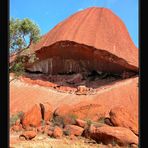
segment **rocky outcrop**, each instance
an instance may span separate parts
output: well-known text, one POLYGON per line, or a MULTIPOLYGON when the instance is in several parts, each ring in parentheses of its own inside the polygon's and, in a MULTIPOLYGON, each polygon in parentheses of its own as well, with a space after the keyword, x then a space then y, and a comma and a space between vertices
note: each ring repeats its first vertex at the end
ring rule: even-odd
POLYGON ((64 118, 64 117, 73 115, 74 116, 75 116, 80 119, 93 119, 91 120, 95 121, 104 116, 105 116, 106 111, 104 106, 99 104, 94 103, 86 101, 83 101, 73 106, 71 105, 62 105, 57 108, 54 113, 56 115, 54 116, 59 116, 64 118))
POLYGON ((42 121, 46 122, 50 122, 49 121, 52 117, 53 112, 52 107, 50 103, 47 102, 43 103, 45 102, 37 104, 34 105, 34 107, 33 105, 31 109, 26 112, 22 118, 22 123, 24 128, 26 128, 30 126, 31 127, 36 127, 40 126, 42 121))
POLYGON ((40 42, 35 45, 31 45, 31 51, 35 52, 39 59, 40 60, 32 65, 29 64, 25 66, 27 69, 33 71, 41 71, 44 73, 49 73, 51 74, 76 72, 76 73, 84 71, 90 71, 94 70, 110 72, 117 73, 121 73, 124 71, 138 71, 138 50, 132 41, 126 27, 119 17, 115 15, 112 11, 106 8, 92 7, 76 13, 60 23, 49 32, 43 36, 40 42))

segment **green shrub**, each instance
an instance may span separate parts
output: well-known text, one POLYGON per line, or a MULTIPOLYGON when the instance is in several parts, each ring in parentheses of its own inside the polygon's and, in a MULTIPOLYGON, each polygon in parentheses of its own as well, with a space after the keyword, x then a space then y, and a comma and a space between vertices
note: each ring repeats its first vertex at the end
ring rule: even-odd
POLYGON ((101 123, 103 123, 104 125, 105 121, 105 117, 100 117, 102 118, 99 118, 98 122, 101 123))
POLYGON ((54 116, 56 117, 52 117, 54 118, 50 121, 53 122, 54 126, 57 126, 64 127, 64 122, 63 117, 58 116, 54 116))
POLYGON ((11 72, 14 72, 16 77, 17 77, 24 74, 25 71, 24 66, 22 62, 17 62, 16 64, 15 62, 11 69, 11 72))
POLYGON ((72 124, 76 124, 76 119, 78 118, 77 115, 73 114, 68 115, 69 119, 70 117, 71 123, 72 124))
POLYGON ((69 136, 70 134, 70 130, 64 130, 63 133, 64 131, 64 135, 69 136))
POLYGON ((41 123, 42 126, 45 126, 46 123, 45 120, 42 120, 41 123))
POLYGON ((12 116, 10 119, 10 127, 14 125, 17 120, 22 118, 24 114, 23 112, 18 112, 17 114, 13 115, 12 116))
POLYGON ((92 125, 92 121, 89 119, 85 120, 87 121, 87 125, 90 126, 92 125))

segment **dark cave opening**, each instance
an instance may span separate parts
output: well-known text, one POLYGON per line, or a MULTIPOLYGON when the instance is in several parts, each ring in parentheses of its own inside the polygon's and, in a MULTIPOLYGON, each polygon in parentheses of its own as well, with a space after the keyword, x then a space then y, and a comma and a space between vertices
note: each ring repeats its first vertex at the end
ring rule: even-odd
POLYGON ((136 77, 138 74, 135 72, 130 71, 126 71, 123 73, 118 74, 116 73, 103 72, 94 70, 89 72, 85 72, 77 73, 73 72, 65 73, 59 73, 55 75, 48 74, 38 71, 32 71, 26 70, 25 75, 25 76, 30 78, 31 79, 36 80, 40 80, 57 84, 57 86, 53 88, 59 89, 61 87, 65 87, 76 88, 80 86, 84 86, 88 88, 95 89, 97 89, 103 86, 115 84, 113 83, 120 81, 134 77, 136 77))

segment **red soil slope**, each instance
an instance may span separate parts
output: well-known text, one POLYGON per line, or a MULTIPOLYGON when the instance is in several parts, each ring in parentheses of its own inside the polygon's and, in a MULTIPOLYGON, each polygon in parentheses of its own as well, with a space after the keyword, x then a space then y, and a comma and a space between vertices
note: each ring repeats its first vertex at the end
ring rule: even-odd
MULTIPOLYGON (((54 110, 58 107, 64 104, 71 105, 71 109, 78 113, 77 114, 81 116, 84 111, 87 116, 91 112, 92 117, 93 118, 95 114, 99 113, 101 108, 103 107, 103 112, 107 115, 111 108, 115 107, 116 106, 123 106, 130 111, 132 115, 134 115, 138 117, 138 78, 130 78, 132 79, 128 79, 121 81, 117 82, 113 85, 100 88, 100 90, 94 95, 78 95, 65 93, 57 92, 56 90, 52 90, 46 87, 41 86, 33 84, 26 83, 19 81, 12 81, 10 84, 10 114, 13 114, 18 112, 19 111, 23 111, 25 112, 29 110, 34 104, 44 102, 48 102, 53 106, 53 110, 54 110), (88 105, 92 106, 90 112, 90 109, 87 110, 87 106, 90 106, 88 105), (102 107, 98 108, 98 112, 95 108, 97 105, 102 107), (82 108, 86 108, 86 111, 82 110, 80 109, 82 108)), ((65 110, 67 110, 66 107, 65 110)))

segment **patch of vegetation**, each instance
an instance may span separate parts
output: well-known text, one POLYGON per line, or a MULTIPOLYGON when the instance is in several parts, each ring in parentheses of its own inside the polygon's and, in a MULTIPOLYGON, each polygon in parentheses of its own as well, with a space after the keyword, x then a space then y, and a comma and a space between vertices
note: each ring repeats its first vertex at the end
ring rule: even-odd
POLYGON ((68 114, 70 115, 60 116, 54 116, 51 121, 54 125, 55 126, 59 126, 63 128, 65 125, 70 124, 76 124, 76 122, 77 116, 73 114, 68 114))
POLYGON ((70 130, 65 130, 63 131, 64 135, 69 136, 70 134, 70 130))
POLYGON ((99 118, 98 122, 104 124, 105 122, 105 118, 107 117, 102 117, 100 118, 99 118))
POLYGON ((21 75, 23 75, 25 71, 24 68, 23 63, 21 62, 17 62, 19 63, 15 63, 13 66, 12 65, 11 72, 15 73, 15 76, 16 78, 20 76, 21 75))
POLYGON ((114 138, 111 144, 113 145, 111 146, 119 146, 116 140, 114 138))
POLYGON ((27 18, 23 19, 22 20, 18 19, 11 18, 10 21, 9 25, 10 35, 10 45, 9 43, 10 57, 12 53, 13 54, 15 55, 14 61, 13 59, 10 63, 10 64, 9 68, 11 72, 12 72, 15 74, 15 78, 13 80, 17 78, 18 76, 23 75, 25 71, 24 64, 26 61, 27 59, 27 62, 32 63, 36 61, 37 59, 35 53, 29 53, 31 44, 38 42, 40 38, 40 30, 37 24, 36 24, 31 20, 27 18), (28 56, 21 56, 25 53, 28 56))
POLYGON ((68 115, 71 120, 72 123, 70 124, 76 124, 76 119, 78 118, 77 115, 73 114, 69 114, 71 115, 68 115))
POLYGON ((92 121, 89 119, 86 120, 88 126, 91 126, 92 125, 92 121))
POLYGON ((23 112, 18 112, 17 114, 13 115, 12 116, 10 119, 10 127, 14 125, 19 118, 21 120, 24 114, 23 112))
POLYGON ((29 60, 28 61, 29 63, 33 63, 39 59, 38 56, 37 58, 35 53, 32 54, 28 55, 29 60))
POLYGON ((40 29, 38 25, 31 20, 27 18, 23 19, 22 20, 18 19, 11 18, 10 21, 9 27, 10 33, 10 52, 14 52, 23 51, 24 49, 28 49, 30 47, 31 43, 36 43, 40 38, 40 29))
POLYGON ((43 126, 45 126, 46 123, 45 120, 42 119, 41 124, 43 126))
POLYGON ((64 121, 63 117, 58 116, 54 116, 56 117, 53 117, 51 121, 54 125, 54 126, 58 126, 63 128, 64 126, 64 121))

